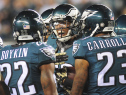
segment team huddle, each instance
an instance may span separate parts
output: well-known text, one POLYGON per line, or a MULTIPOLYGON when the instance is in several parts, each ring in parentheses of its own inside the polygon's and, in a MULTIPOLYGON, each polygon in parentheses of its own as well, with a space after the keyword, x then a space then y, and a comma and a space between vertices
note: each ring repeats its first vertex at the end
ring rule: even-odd
POLYGON ((70 4, 64 3, 66 4, 61 4, 54 8, 46 10, 41 14, 34 10, 30 9, 22 11, 14 18, 13 23, 13 36, 17 43, 13 45, 2 46, 4 43, 0 37, 0 69, 1 73, 0 82, 0 95, 126 95, 126 77, 126 48, 125 23, 126 15, 121 15, 116 21, 114 18, 114 14, 112 10, 106 6, 101 4, 95 4, 88 7, 82 13, 74 6, 70 4))

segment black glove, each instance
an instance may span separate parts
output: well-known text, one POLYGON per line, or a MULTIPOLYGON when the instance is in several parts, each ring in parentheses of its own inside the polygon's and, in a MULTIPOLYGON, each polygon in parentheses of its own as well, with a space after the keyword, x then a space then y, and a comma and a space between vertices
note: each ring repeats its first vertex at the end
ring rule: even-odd
POLYGON ((63 85, 63 79, 64 81, 66 77, 59 76, 61 77, 57 76, 56 79, 57 83, 61 85, 63 85))
POLYGON ((57 71, 55 72, 57 83, 61 85, 63 84, 63 80, 67 77, 67 68, 65 66, 61 69, 54 69, 57 71))
POLYGON ((63 86, 62 88, 65 90, 64 93, 64 95, 70 95, 70 91, 72 87, 71 86, 73 82, 73 79, 71 84, 71 80, 68 79, 67 74, 67 67, 64 66, 62 69, 56 69, 55 76, 56 74, 56 79, 57 83, 63 86), (69 87, 69 85, 70 85, 70 86, 69 87))
POLYGON ((66 52, 62 52, 64 53, 58 53, 54 54, 56 55, 56 60, 57 64, 59 62, 67 61, 68 59, 68 55, 66 55, 66 52))
POLYGON ((64 87, 64 83, 63 83, 67 78, 68 77, 63 77, 59 76, 61 77, 56 77, 56 80, 58 84, 63 85, 64 93, 64 95, 70 95, 70 89, 67 88, 69 87, 64 87))

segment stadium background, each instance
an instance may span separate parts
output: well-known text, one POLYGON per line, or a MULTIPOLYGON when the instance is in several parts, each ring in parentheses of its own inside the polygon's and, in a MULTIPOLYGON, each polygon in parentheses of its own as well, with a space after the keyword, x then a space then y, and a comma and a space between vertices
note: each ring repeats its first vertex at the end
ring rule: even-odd
POLYGON ((14 17, 21 11, 25 9, 33 9, 40 13, 40 14, 47 9, 52 8, 54 8, 58 5, 64 3, 68 3, 72 4, 77 7, 80 11, 81 12, 83 12, 84 9, 90 5, 95 4, 103 4, 107 6, 113 10, 115 17, 116 20, 121 14, 126 14, 126 0, 0 0, 0 35, 2 38, 4 43, 4 47, 6 45, 14 44, 16 42, 13 39, 12 33, 13 31, 13 27, 12 25, 14 17))

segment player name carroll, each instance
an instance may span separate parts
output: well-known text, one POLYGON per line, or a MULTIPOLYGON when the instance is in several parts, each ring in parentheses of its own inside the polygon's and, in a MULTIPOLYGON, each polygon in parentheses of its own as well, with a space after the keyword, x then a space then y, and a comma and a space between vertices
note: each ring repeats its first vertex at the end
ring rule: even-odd
POLYGON ((1 59, 0 60, 10 59, 14 58, 27 57, 28 48, 18 48, 20 49, 15 49, 3 51, 1 52, 2 54, 1 55, 1 59))
POLYGON ((87 43, 88 48, 90 51, 96 49, 108 48, 120 46, 126 45, 126 42, 124 42, 123 38, 118 38, 120 39, 110 39, 100 40, 96 41, 88 42, 87 43))

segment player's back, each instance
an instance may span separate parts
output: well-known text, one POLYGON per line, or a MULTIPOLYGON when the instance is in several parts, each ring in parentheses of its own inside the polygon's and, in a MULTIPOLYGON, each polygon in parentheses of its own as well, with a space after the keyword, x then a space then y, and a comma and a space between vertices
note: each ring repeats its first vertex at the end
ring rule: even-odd
POLYGON ((74 45, 78 45, 81 50, 79 51, 75 50, 74 55, 76 57, 82 57, 88 61, 89 63, 88 89, 88 94, 95 95, 126 95, 126 77, 125 79, 126 71, 126 36, 121 37, 121 36, 119 37, 90 37, 85 39, 79 40, 80 41, 74 43, 74 45))
POLYGON ((11 94, 16 95, 44 95, 42 89, 40 81, 40 75, 39 66, 43 65, 41 64, 39 64, 48 60, 52 60, 50 56, 49 58, 47 55, 48 52, 44 51, 44 48, 47 49, 45 48, 49 49, 48 46, 42 43, 34 42, 31 43, 28 43, 24 45, 20 46, 17 45, 13 46, 7 46, 3 48, 0 52, 0 61, 1 71, 3 76, 5 80, 5 83, 9 86, 11 94))

